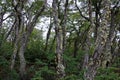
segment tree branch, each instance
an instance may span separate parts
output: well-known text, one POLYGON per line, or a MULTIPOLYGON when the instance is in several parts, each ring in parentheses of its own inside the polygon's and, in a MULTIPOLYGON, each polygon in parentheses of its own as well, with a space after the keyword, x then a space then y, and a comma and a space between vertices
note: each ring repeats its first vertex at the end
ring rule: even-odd
POLYGON ((88 21, 90 21, 90 19, 82 14, 81 10, 80 9, 77 4, 77 0, 75 0, 75 3, 76 7, 78 10, 81 16, 87 20, 88 21))

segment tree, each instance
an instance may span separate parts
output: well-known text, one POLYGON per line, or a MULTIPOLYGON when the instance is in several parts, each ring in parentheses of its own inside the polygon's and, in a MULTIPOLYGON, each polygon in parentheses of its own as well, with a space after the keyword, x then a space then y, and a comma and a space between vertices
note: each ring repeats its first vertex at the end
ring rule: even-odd
POLYGON ((120 50, 120 0, 0 0, 0 80, 104 80, 102 79, 119 80, 120 78, 119 76, 120 56, 119 54, 120 50), (46 33, 47 30, 47 35, 46 33))
MULTIPOLYGON (((15 32, 16 30, 15 34, 16 32, 15 38, 15 42, 14 49, 12 57, 11 70, 14 68, 15 60, 17 53, 19 54, 20 62, 20 70, 19 68, 20 72, 21 80, 25 80, 26 78, 25 79, 26 75, 26 69, 25 71, 26 65, 26 61, 24 57, 24 53, 28 42, 29 40, 30 34, 31 34, 38 19, 38 18, 41 14, 45 8, 46 6, 46 1, 44 1, 44 3, 40 9, 38 10, 36 14, 34 14, 33 18, 34 19, 30 18, 32 13, 30 12, 28 15, 28 21, 30 21, 26 24, 25 25, 23 11, 25 4, 25 2, 23 1, 18 1, 14 2, 14 0, 12 3, 15 11, 16 17, 16 21, 15 25, 16 29, 15 32)), ((27 12, 26 13, 27 15, 27 12)))
POLYGON ((103 8, 103 12, 101 16, 101 20, 100 27, 98 27, 98 31, 99 30, 97 35, 96 44, 95 42, 96 47, 95 48, 93 57, 91 62, 89 62, 87 74, 86 72, 86 79, 89 80, 93 80, 97 72, 97 70, 102 64, 102 67, 106 67, 107 61, 109 62, 111 59, 111 53, 107 52, 109 53, 104 52, 108 49, 105 49, 106 44, 109 33, 109 28, 110 30, 109 26, 110 22, 109 24, 110 20, 110 13, 111 15, 110 10, 110 0, 105 0, 107 1, 102 1, 103 8))
POLYGON ((56 68, 58 76, 57 78, 60 79, 58 78, 63 78, 65 75, 65 69, 64 71, 65 68, 63 64, 63 41, 62 28, 60 25, 60 21, 58 17, 58 5, 57 7, 58 3, 58 0, 53 0, 53 5, 52 3, 53 9, 53 16, 55 29, 56 35, 56 57, 57 67, 56 68))

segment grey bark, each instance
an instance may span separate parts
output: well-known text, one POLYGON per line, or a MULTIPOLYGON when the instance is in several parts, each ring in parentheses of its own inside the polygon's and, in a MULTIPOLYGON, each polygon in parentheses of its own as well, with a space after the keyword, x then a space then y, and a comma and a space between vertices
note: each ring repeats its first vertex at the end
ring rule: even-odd
POLYGON ((50 37, 52 26, 53 28, 51 16, 50 18, 50 25, 48 30, 46 39, 45 48, 44 50, 46 51, 48 47, 48 42, 50 37))
POLYGON ((64 77, 65 75, 65 71, 64 70, 65 68, 63 64, 63 41, 62 28, 60 25, 60 22, 58 18, 58 5, 57 7, 58 3, 58 0, 53 0, 53 5, 52 3, 53 11, 53 17, 55 29, 56 35, 56 54, 57 68, 56 66, 57 74, 57 79, 60 79, 64 77))
POLYGON ((23 17, 24 15, 22 13, 23 7, 24 9, 24 3, 22 1, 18 1, 17 5, 14 4, 14 2, 13 2, 13 6, 16 13, 16 16, 17 20, 16 18, 17 22, 16 20, 15 31, 16 35, 15 36, 16 40, 15 38, 15 44, 13 53, 12 58, 11 66, 11 70, 15 69, 14 68, 16 55, 18 54, 19 55, 20 63, 20 69, 19 67, 20 72, 20 76, 21 80, 26 80, 26 61, 24 55, 25 50, 28 42, 29 40, 30 34, 31 34, 33 30, 37 20, 38 20, 39 17, 42 13, 46 7, 46 5, 47 1, 45 0, 43 6, 38 10, 37 15, 36 13, 32 20, 31 19, 30 17, 32 16, 29 16, 29 22, 27 24, 25 23, 24 22, 24 17, 23 17), (26 24, 26 26, 24 25, 26 24), (26 28, 26 31, 25 29, 26 28))
POLYGON ((64 8, 65 7, 64 11, 64 15, 62 16, 64 16, 62 22, 61 20, 62 26, 61 24, 62 28, 63 40, 63 53, 65 49, 66 39, 66 29, 67 25, 66 27, 67 20, 67 16, 68 4, 69 0, 66 0, 65 4, 64 8))
POLYGON ((92 37, 91 36, 93 32, 94 28, 94 22, 92 14, 93 10, 92 9, 92 1, 90 0, 88 0, 89 14, 90 25, 89 28, 87 35, 86 44, 85 45, 85 49, 86 53, 85 53, 83 65, 84 73, 84 79, 86 80, 87 74, 87 72, 86 72, 88 69, 88 67, 90 56, 88 55, 92 54, 88 52, 90 52, 91 44, 92 43, 91 40, 92 37))
MULTIPOLYGON (((102 16, 101 19, 100 28, 99 26, 98 31, 97 38, 95 44, 96 45, 93 57, 91 58, 88 65, 88 69, 86 75, 86 79, 84 80, 94 80, 95 77, 97 73, 97 69, 102 65, 103 65, 104 62, 103 57, 105 60, 105 62, 108 58, 105 56, 110 54, 106 53, 106 51, 105 47, 109 33, 109 25, 108 27, 110 20, 110 0, 104 0, 102 1, 103 9, 103 13, 100 15, 102 16)), ((105 63, 106 65, 106 62, 105 63)))

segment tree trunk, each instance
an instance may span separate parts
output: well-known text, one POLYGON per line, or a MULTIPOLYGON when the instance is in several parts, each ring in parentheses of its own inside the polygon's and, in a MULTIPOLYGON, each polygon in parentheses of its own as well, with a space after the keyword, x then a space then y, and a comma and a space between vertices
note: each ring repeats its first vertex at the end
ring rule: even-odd
POLYGON ((3 23, 3 19, 4 13, 2 12, 0 12, 0 39, 1 37, 0 42, 0 48, 1 48, 3 40, 2 27, 3 23))
POLYGON ((102 59, 105 59, 105 61, 108 59, 106 55, 110 55, 107 53, 106 52, 105 46, 108 38, 109 32, 109 27, 108 27, 110 20, 110 0, 104 0, 102 1, 103 9, 103 13, 101 14, 102 18, 101 16, 101 21, 100 25, 102 26, 98 27, 98 32, 96 41, 95 45, 96 45, 93 57, 91 58, 89 64, 88 65, 88 69, 86 75, 86 79, 84 80, 94 80, 94 78, 97 72, 97 70, 102 64, 103 66, 103 61, 105 65, 107 63, 102 59))
POLYGON ((66 41, 66 27, 67 19, 67 15, 68 3, 69 0, 66 0, 65 4, 64 8, 65 6, 64 13, 64 17, 62 21, 63 26, 62 24, 61 27, 62 25, 62 29, 63 41, 63 52, 64 52, 66 45, 65 47, 66 41))
POLYGON ((0 14, 0 33, 1 31, 3 20, 4 13, 2 11, 0 14))
POLYGON ((87 35, 86 43, 84 48, 86 52, 85 56, 84 57, 83 67, 84 71, 84 79, 86 80, 87 73, 86 70, 88 70, 89 59, 90 57, 88 56, 92 53, 88 53, 90 52, 91 44, 93 42, 91 42, 93 30, 94 30, 94 22, 93 24, 94 20, 93 22, 92 11, 93 13, 92 6, 92 1, 90 0, 88 0, 89 14, 90 25, 89 28, 87 35))
POLYGON ((25 71, 26 67, 26 61, 24 55, 24 54, 28 40, 29 35, 28 37, 27 34, 23 34, 21 39, 20 42, 20 48, 18 53, 20 61, 20 66, 19 70, 20 72, 20 76, 21 80, 26 80, 26 69, 25 71))
POLYGON ((49 38, 50 38, 51 30, 53 26, 52 25, 52 21, 51 23, 52 20, 50 16, 50 24, 47 34, 45 46, 44 50, 47 51, 49 38))
POLYGON ((14 49, 11 60, 11 66, 10 67, 12 71, 14 68, 16 56, 18 52, 18 48, 19 46, 18 45, 19 39, 17 38, 14 44, 14 49))
POLYGON ((20 62, 20 66, 19 71, 21 80, 26 80, 26 69, 25 71, 26 67, 26 61, 24 55, 25 50, 28 42, 30 40, 28 40, 30 36, 30 35, 32 32, 36 23, 36 22, 41 14, 44 10, 46 6, 46 2, 48 1, 45 0, 43 5, 34 16, 32 20, 31 21, 31 17, 32 16, 28 15, 29 17, 28 21, 29 21, 27 24, 24 22, 24 14, 23 16, 22 11, 24 7, 24 3, 22 1, 18 1, 16 5, 15 6, 13 1, 13 5, 15 10, 15 15, 16 19, 15 26, 16 30, 15 28, 15 35, 16 33, 15 38, 14 51, 13 53, 11 66, 11 70, 13 70, 15 64, 15 60, 17 53, 19 56, 20 62), (26 26, 24 25, 26 24, 26 26), (26 28, 26 31, 25 29, 26 28))
POLYGON ((58 19, 58 10, 57 3, 58 5, 58 0, 53 0, 53 5, 52 3, 53 7, 53 16, 55 28, 56 36, 56 56, 57 60, 56 58, 57 64, 57 68, 56 66, 57 74, 57 79, 60 79, 64 77, 65 75, 65 71, 64 70, 65 68, 63 64, 63 41, 62 28, 60 25, 60 21, 58 19))
POLYGON ((100 27, 100 16, 99 18, 100 14, 100 11, 101 1, 99 0, 95 3, 95 23, 94 36, 94 41, 96 41, 97 37, 98 27, 100 27))

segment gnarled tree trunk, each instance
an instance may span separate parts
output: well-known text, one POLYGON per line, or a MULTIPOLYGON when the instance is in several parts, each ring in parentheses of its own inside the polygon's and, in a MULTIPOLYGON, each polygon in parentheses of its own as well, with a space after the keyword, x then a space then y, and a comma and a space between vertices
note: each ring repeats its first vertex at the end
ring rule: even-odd
POLYGON ((13 1, 13 5, 15 12, 16 18, 15 29, 16 27, 15 34, 16 34, 15 37, 14 50, 13 52, 11 66, 10 65, 12 71, 14 68, 16 55, 18 54, 20 60, 20 64, 19 71, 21 80, 26 80, 26 61, 24 55, 25 50, 28 42, 29 40, 30 34, 31 34, 38 19, 41 14, 44 10, 46 6, 47 0, 45 0, 43 5, 33 17, 32 20, 30 17, 32 16, 28 15, 29 17, 28 21, 30 22, 26 23, 25 23, 24 18, 23 12, 24 4, 21 0, 19 2, 18 0, 16 6, 14 2, 13 1), (26 24, 26 27, 25 25, 26 24))
POLYGON ((109 33, 109 30, 110 26, 109 28, 110 18, 110 0, 103 0, 102 2, 103 8, 103 12, 102 10, 103 14, 102 12, 101 17, 100 27, 98 27, 98 30, 97 37, 95 45, 96 45, 93 57, 91 58, 89 62, 87 71, 86 76, 86 80, 94 80, 95 76, 97 73, 97 69, 102 65, 104 68, 106 64, 106 62, 110 59, 108 59, 107 55, 110 56, 110 53, 106 53, 106 47, 105 47, 107 42, 109 33))

